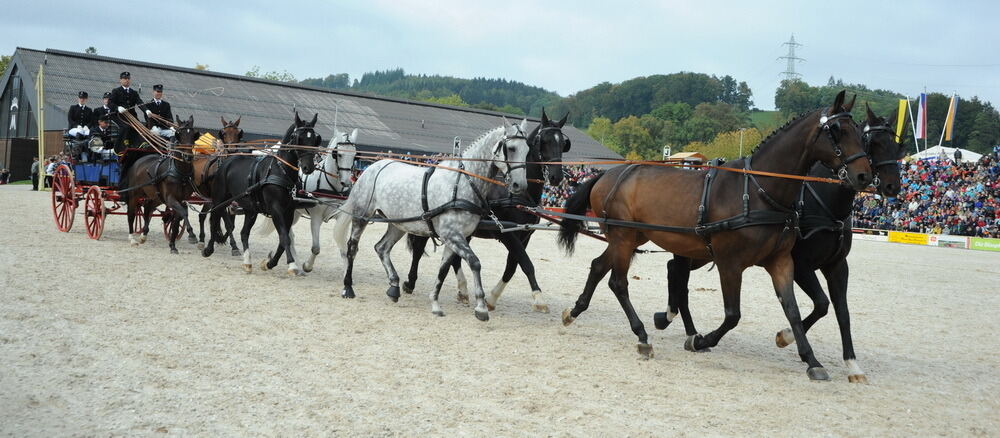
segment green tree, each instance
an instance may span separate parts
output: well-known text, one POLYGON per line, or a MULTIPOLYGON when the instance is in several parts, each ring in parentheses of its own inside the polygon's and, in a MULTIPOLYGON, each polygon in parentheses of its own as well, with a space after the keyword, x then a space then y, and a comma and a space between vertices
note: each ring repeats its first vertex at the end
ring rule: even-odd
POLYGON ((90 54, 97 54, 98 52, 96 48, 92 46, 89 46, 86 50, 85 48, 85 53, 90 54))
POLYGON ((0 75, 2 75, 6 70, 11 60, 11 56, 4 55, 0 55, 0 75))
MULTIPOLYGON (((638 117, 630 116, 620 120, 614 124, 614 135, 622 149, 627 152, 632 150, 641 156, 649 158, 658 156, 659 150, 648 130, 642 126, 638 117)), ((626 154, 619 150, 619 153, 626 154)))
POLYGON ((261 66, 255 65, 250 70, 246 72, 245 76, 253 78, 258 78, 283 82, 296 82, 295 76, 286 70, 279 71, 261 72, 260 67, 261 66))
POLYGON ((464 102, 460 96, 456 94, 450 95, 438 98, 432 97, 425 100, 428 102, 447 105, 467 107, 470 106, 465 102, 464 102))
MULTIPOLYGON (((722 157, 728 159, 733 159, 741 157, 741 132, 737 130, 719 133, 709 144, 700 143, 687 145, 683 150, 691 152, 699 152, 710 158, 722 157)), ((749 128, 742 131, 742 156, 748 155, 762 140, 763 137, 761 132, 755 128, 749 128)))
POLYGON ((596 141, 623 155, 621 145, 615 136, 613 124, 609 118, 599 117, 593 120, 587 130, 587 134, 596 141))

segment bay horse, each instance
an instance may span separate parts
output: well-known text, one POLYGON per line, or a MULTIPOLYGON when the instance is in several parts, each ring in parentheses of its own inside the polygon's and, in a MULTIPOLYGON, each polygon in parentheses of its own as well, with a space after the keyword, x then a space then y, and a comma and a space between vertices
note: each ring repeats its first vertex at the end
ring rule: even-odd
MULTIPOLYGON (((518 224, 539 224, 540 217, 521 210, 517 206, 522 205, 535 207, 540 206, 545 184, 559 185, 563 178, 562 164, 539 164, 540 162, 561 163, 563 153, 568 152, 571 146, 570 138, 561 130, 568 117, 568 113, 559 121, 550 120, 543 109, 540 123, 528 134, 529 158, 525 168, 529 186, 524 197, 515 197, 503 187, 497 186, 490 187, 486 196, 493 212, 500 221, 518 224)), ((505 270, 500 280, 486 297, 487 306, 491 312, 519 266, 527 278, 532 292, 532 311, 548 313, 549 309, 542 296, 542 292, 536 278, 533 263, 525 251, 535 230, 523 230, 511 232, 502 232, 494 227, 480 227, 474 232, 473 237, 498 240, 508 251, 505 270)), ((430 237, 409 234, 408 245, 413 256, 408 276, 402 287, 404 292, 412 294, 416 281, 419 262, 430 237)), ((458 302, 468 303, 467 282, 460 268, 461 259, 453 255, 451 264, 458 281, 458 302)))
POLYGON ((838 176, 858 190, 866 187, 872 180, 871 168, 864 152, 861 137, 850 113, 854 100, 846 105, 843 90, 829 108, 819 109, 794 119, 764 140, 750 156, 727 163, 723 167, 739 171, 695 170, 653 165, 625 165, 616 167, 587 181, 566 202, 567 219, 563 221, 559 236, 560 245, 571 253, 588 206, 597 216, 609 245, 603 254, 593 260, 585 288, 573 308, 563 311, 563 323, 568 326, 588 307, 597 283, 611 270, 609 286, 620 303, 639 342, 638 351, 644 359, 653 356, 647 334, 628 297, 628 270, 637 247, 649 241, 672 253, 695 259, 710 259, 715 262, 720 276, 726 318, 718 329, 704 336, 692 335, 685 341, 697 350, 714 346, 740 319, 740 296, 743 271, 749 266, 762 265, 770 275, 777 295, 794 334, 802 360, 808 363, 807 375, 813 380, 828 380, 829 376, 815 356, 805 336, 793 290, 793 264, 791 254, 798 217, 792 208, 802 181, 748 173, 758 171, 803 176, 817 162, 836 168, 838 176))
MULTIPOLYGON (((190 243, 197 243, 200 250, 205 247, 205 220, 213 206, 210 196, 212 184, 219 165, 221 156, 226 153, 227 145, 234 145, 242 142, 243 136, 243 129, 239 128, 241 117, 233 121, 227 121, 221 116, 222 127, 219 131, 216 138, 220 140, 221 146, 211 154, 196 154, 192 160, 193 170, 193 183, 196 193, 205 201, 198 215, 200 229, 197 239, 193 239, 194 233, 189 227, 188 232, 190 243)), ((221 218, 225 224, 232 255, 239 256, 244 253, 237 247, 235 237, 231 234, 235 226, 233 217, 223 210, 220 210, 226 215, 221 218)))
MULTIPOLYGON (((335 129, 333 138, 329 142, 325 156, 320 164, 320 170, 308 175, 300 173, 300 178, 303 190, 308 193, 319 194, 344 195, 348 192, 353 184, 354 161, 356 156, 356 142, 358 134, 358 129, 354 129, 350 134, 335 129)), ((320 252, 320 233, 321 225, 331 219, 335 214, 339 207, 336 203, 321 201, 312 206, 299 208, 292 221, 293 226, 301 215, 309 218, 310 222, 312 241, 311 253, 308 259, 303 264, 303 270, 310 273, 313 269, 315 260, 320 252)), ((258 231, 258 235, 268 235, 275 229, 269 223, 265 222, 258 231)))
POLYGON ((308 175, 314 172, 316 149, 322 142, 322 136, 315 132, 318 114, 310 121, 302 121, 296 111, 293 123, 288 129, 281 142, 282 146, 270 154, 223 156, 212 184, 211 196, 213 204, 210 220, 211 239, 201 253, 205 258, 213 255, 215 243, 222 243, 233 231, 222 232, 219 226, 220 220, 229 215, 226 210, 231 202, 235 202, 245 211, 241 237, 243 248, 243 268, 249 273, 252 269, 249 235, 259 213, 270 217, 279 236, 279 246, 259 265, 262 270, 274 269, 283 253, 287 251, 287 272, 291 275, 304 275, 295 262, 295 252, 291 227, 296 208, 294 196, 297 187, 299 170, 308 175))
POLYGON ((504 117, 503 125, 489 131, 472 142, 463 152, 460 159, 446 159, 436 166, 420 166, 389 159, 381 160, 366 168, 338 213, 334 234, 344 260, 345 272, 343 298, 354 298, 352 271, 360 237, 370 220, 389 222, 386 232, 375 247, 387 274, 389 285, 386 294, 395 302, 400 297, 399 277, 391 262, 390 253, 395 243, 408 233, 439 237, 445 247, 436 287, 431 294, 433 315, 444 316, 437 299, 453 253, 459 255, 472 270, 475 287, 476 306, 474 312, 479 321, 487 321, 489 317, 480 275, 480 262, 466 240, 476 229, 488 209, 484 195, 486 184, 500 172, 506 175, 506 186, 515 196, 527 189, 525 164, 529 149, 525 133, 527 119, 519 125, 510 124, 504 117))
MULTIPOLYGON (((164 205, 173 212, 168 230, 169 249, 172 254, 177 254, 176 241, 181 226, 188 223, 187 207, 186 202, 193 190, 191 183, 192 171, 191 156, 173 148, 164 154, 148 154, 122 166, 126 169, 122 184, 129 186, 120 192, 126 200, 130 245, 135 246, 145 242, 149 231, 150 217, 156 206, 164 205), (134 218, 141 203, 143 218, 141 230, 134 230, 134 218)), ((193 116, 184 122, 177 116, 178 129, 175 137, 179 144, 192 145, 200 134, 193 127, 193 116)))
MULTIPOLYGON (((794 264, 794 280, 813 302, 813 311, 801 322, 805 333, 821 318, 826 315, 832 299, 839 326, 843 347, 843 358, 849 370, 848 381, 854 383, 867 383, 867 378, 857 363, 850 328, 850 318, 847 302, 847 290, 849 275, 847 257, 851 250, 853 205, 857 191, 847 186, 804 182, 800 191, 797 207, 800 212, 800 233, 791 251, 794 264), (816 275, 815 270, 820 270, 826 279, 830 294, 828 299, 816 275)), ((883 196, 893 197, 897 196, 901 187, 899 161, 907 152, 896 140, 895 127, 895 113, 887 119, 877 116, 866 106, 866 121, 860 133, 876 174, 873 184, 883 196)), ((677 314, 681 314, 688 335, 695 335, 697 331, 690 316, 687 287, 689 272, 707 264, 708 260, 694 260, 676 255, 668 264, 668 310, 654 315, 656 329, 665 329, 677 314)), ((783 348, 796 341, 791 329, 787 327, 776 335, 776 345, 783 348)), ((831 177, 833 172, 818 163, 809 172, 810 176, 831 177)))

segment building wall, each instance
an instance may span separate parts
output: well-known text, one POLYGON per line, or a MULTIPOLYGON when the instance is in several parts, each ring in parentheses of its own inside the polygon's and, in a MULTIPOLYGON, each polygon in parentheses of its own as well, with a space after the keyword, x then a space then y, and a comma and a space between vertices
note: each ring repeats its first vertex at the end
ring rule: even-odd
POLYGON ((0 138, 22 138, 37 137, 37 128, 34 115, 26 94, 35 92, 25 87, 15 64, 10 78, 0 97, 0 138), (17 105, 15 110, 11 108, 16 99, 17 105), (12 114, 14 123, 12 129, 12 114))

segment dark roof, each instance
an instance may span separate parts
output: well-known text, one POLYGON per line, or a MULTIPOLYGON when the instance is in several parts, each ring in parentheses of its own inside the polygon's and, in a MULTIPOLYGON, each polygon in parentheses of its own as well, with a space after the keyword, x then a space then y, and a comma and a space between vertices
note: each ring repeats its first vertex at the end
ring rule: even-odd
MULTIPOLYGON (((504 114, 512 121, 523 117, 490 111, 413 101, 267 80, 236 75, 51 49, 43 51, 18 48, 12 61, 20 66, 20 77, 33 84, 40 64, 45 63, 46 130, 66 128, 66 111, 75 102, 77 91, 88 91, 92 97, 91 106, 100 106, 100 95, 117 85, 121 71, 130 71, 133 84, 145 101, 151 100, 152 84, 164 83, 164 99, 170 101, 174 114, 185 118, 193 114, 197 126, 214 130, 220 127, 219 116, 231 119, 242 117, 241 126, 247 133, 259 137, 281 137, 291 122, 294 108, 304 118, 311 118, 314 113, 319 113, 319 133, 329 140, 335 123, 340 131, 359 128, 358 145, 377 148, 426 153, 451 152, 454 137, 459 137, 465 145, 488 130, 500 125, 504 114)), ((567 158, 618 159, 622 157, 573 127, 567 126, 564 130, 574 145, 567 158)), ((540 120, 532 118, 528 124, 532 126, 540 120)))

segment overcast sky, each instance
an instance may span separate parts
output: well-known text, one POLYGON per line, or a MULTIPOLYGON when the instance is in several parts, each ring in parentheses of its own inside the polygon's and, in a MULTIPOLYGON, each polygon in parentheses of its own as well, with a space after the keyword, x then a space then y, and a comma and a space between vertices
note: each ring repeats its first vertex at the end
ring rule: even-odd
POLYGON ((648 2, 571 1, 378 0, 302 3, 291 1, 172 1, 149 2, 129 0, 115 3, 18 1, 5 4, 0 33, 0 53, 12 54, 16 46, 80 51, 95 45, 99 54, 188 67, 207 63, 211 70, 242 74, 257 64, 264 70, 287 70, 300 79, 347 71, 354 78, 367 71, 402 67, 409 73, 441 74, 462 77, 501 77, 543 87, 565 96, 605 81, 618 82, 637 76, 686 71, 732 76, 751 85, 756 106, 772 110, 774 91, 785 67, 783 43, 792 33, 802 45, 797 54, 807 60, 796 67, 809 84, 825 83, 830 76, 913 95, 925 89, 1000 102, 1000 1, 908 2, 856 1, 676 1, 648 2))

